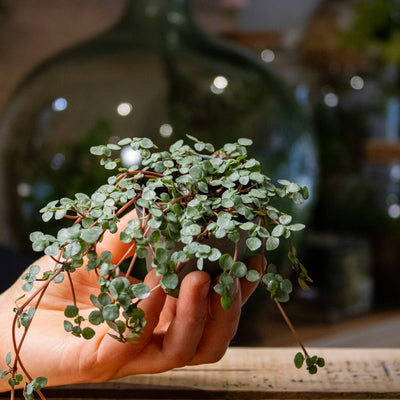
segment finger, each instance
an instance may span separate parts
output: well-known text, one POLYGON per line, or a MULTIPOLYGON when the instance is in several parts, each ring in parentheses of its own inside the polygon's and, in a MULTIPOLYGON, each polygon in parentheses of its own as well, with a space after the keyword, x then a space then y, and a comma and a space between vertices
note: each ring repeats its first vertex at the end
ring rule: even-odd
MULTIPOLYGON (((144 311, 145 315, 146 324, 140 336, 135 344, 129 344, 119 343, 108 335, 104 336, 99 344, 98 351, 98 358, 99 362, 108 360, 116 365, 123 365, 130 362, 135 359, 135 355, 141 351, 151 340, 153 336, 153 332, 158 323, 159 317, 165 303, 166 295, 159 284, 160 277, 156 276, 155 271, 151 271, 146 277, 144 282, 151 288, 151 292, 150 296, 140 302, 139 307, 144 311)), ((114 334, 111 330, 110 333, 114 334)))
POLYGON ((210 285, 210 277, 206 272, 196 271, 189 274, 183 279, 180 290, 179 297, 176 303, 176 313, 165 334, 160 338, 155 337, 150 345, 143 349, 141 355, 148 360, 148 365, 153 372, 159 372, 187 365, 194 357, 203 333, 208 314, 208 304, 210 285))
POLYGON ((176 314, 167 331, 163 343, 163 354, 173 363, 172 367, 177 367, 187 365, 193 358, 197 350, 198 345, 203 335, 205 325, 208 315, 208 305, 210 285, 210 278, 208 274, 200 271, 196 271, 187 275, 183 280, 181 285, 179 297, 176 306, 176 314))
POLYGON ((240 316, 242 301, 241 290, 239 281, 235 278, 233 290, 233 302, 230 308, 226 310, 222 308, 219 295, 212 289, 209 296, 209 315, 205 327, 203 335, 199 343, 196 355, 190 364, 192 365, 215 362, 219 360, 224 354, 237 330, 240 316))

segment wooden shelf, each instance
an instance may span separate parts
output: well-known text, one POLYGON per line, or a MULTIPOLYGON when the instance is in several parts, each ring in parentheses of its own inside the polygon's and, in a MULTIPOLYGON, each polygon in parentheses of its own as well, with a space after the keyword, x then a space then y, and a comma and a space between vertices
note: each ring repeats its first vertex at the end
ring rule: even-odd
POLYGON ((400 162, 400 142, 389 142, 384 140, 376 139, 370 139, 366 140, 364 148, 366 160, 373 163, 388 164, 394 162, 400 162))
POLYGON ((47 398, 58 399, 68 398, 81 399, 115 399, 119 398, 140 399, 350 399, 370 398, 379 399, 400 399, 400 349, 396 348, 385 349, 381 348, 369 349, 329 348, 310 349, 310 354, 317 354, 325 358, 326 366, 315 375, 311 375, 304 369, 295 369, 292 359, 298 348, 230 348, 223 359, 217 363, 183 368, 159 374, 131 376, 115 381, 96 384, 84 384, 53 388, 49 388, 44 391, 47 398))

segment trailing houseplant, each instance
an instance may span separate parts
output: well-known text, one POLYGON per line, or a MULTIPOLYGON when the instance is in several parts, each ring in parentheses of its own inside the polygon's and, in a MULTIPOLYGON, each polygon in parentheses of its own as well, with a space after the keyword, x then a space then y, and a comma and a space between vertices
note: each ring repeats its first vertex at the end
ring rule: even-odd
POLYGON ((146 322, 146 316, 140 303, 152 295, 155 288, 129 278, 141 259, 161 278, 158 286, 172 296, 178 296, 182 279, 189 272, 198 268, 220 278, 213 289, 220 297, 221 306, 228 310, 233 303, 235 278, 244 278, 252 282, 259 282, 270 294, 303 350, 295 355, 295 365, 300 368, 304 361, 311 375, 324 365, 324 360, 317 356, 310 357, 297 335, 281 304, 288 301, 292 288, 291 281, 282 277, 274 265, 269 265, 265 272, 262 265, 258 270, 248 268, 242 260, 246 254, 258 253, 263 254, 276 249, 283 240, 288 242, 288 257, 301 287, 306 290, 311 279, 297 257, 291 238, 292 233, 304 228, 303 224, 293 222, 290 215, 279 209, 282 200, 289 199, 299 205, 309 196, 306 188, 285 180, 279 180, 277 186, 261 172, 260 162, 248 156, 246 148, 253 143, 244 137, 215 150, 213 145, 188 136, 194 142, 193 147, 180 140, 173 144, 168 151, 159 151, 149 138, 124 138, 117 143, 91 147, 91 153, 100 157, 100 162, 111 174, 107 182, 90 195, 77 193, 73 199, 65 198, 51 202, 41 210, 43 221, 70 219, 74 224, 59 230, 56 236, 34 231, 30 236, 34 250, 45 253, 53 262, 52 269, 44 271, 39 265, 32 265, 22 277, 25 294, 15 300, 14 319, 12 327, 13 349, 6 357, 7 368, 0 372, 3 380, 7 379, 12 390, 22 382, 24 373, 28 381, 23 392, 26 399, 31 399, 35 391, 43 398, 41 391, 47 381, 45 377, 32 378, 24 366, 20 351, 41 301, 50 286, 68 280, 71 287, 71 303, 64 309, 64 330, 71 335, 89 340, 96 335, 94 327, 105 324, 110 328, 109 336, 121 343, 135 343, 140 337, 146 322), (94 309, 87 315, 79 309, 71 275, 81 268, 96 275, 98 290, 88 294, 94 309), (108 249, 99 252, 105 234, 119 234, 120 240, 126 244, 126 251, 116 259, 108 249), (125 146, 130 146, 140 157, 140 162, 127 168, 120 166, 120 159, 113 156, 125 146), (129 219, 121 230, 118 223, 123 217, 129 219), (20 327, 23 334, 17 334, 20 327))

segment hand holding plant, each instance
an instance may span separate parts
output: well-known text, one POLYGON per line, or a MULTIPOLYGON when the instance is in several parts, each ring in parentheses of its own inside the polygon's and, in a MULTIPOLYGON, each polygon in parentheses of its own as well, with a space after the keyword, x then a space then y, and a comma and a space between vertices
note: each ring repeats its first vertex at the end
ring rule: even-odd
MULTIPOLYGON (((140 306, 145 314, 147 322, 135 344, 122 344, 110 337, 107 333, 115 332, 106 324, 95 327, 96 335, 92 340, 85 340, 65 332, 62 321, 65 308, 71 303, 71 285, 67 278, 59 284, 50 284, 38 307, 19 355, 26 369, 32 377, 45 376, 48 380, 48 385, 57 385, 84 382, 99 382, 139 373, 155 373, 190 364, 216 362, 224 353, 237 328, 242 303, 246 301, 257 285, 244 279, 236 281, 233 306, 227 311, 221 308, 219 296, 211 289, 214 284, 207 273, 199 271, 189 274, 182 282, 179 298, 168 297, 159 284, 160 276, 156 276, 155 269, 146 276, 145 282, 148 287, 153 289, 150 296, 140 302, 140 306)), ((76 302, 81 314, 86 318, 96 309, 88 297, 92 294, 99 294, 98 278, 94 271, 88 272, 84 269, 77 269, 71 277, 74 287, 76 302)), ((21 289, 21 284, 18 280, 14 285, 0 296, 0 314, 3 318, 0 327, 1 342, 0 349, 3 355, 12 347, 9 331, 13 318, 14 299, 18 298, 24 293, 21 289)), ((110 250, 116 257, 125 254, 129 246, 121 242, 118 234, 107 234, 98 248, 110 250)), ((55 263, 50 256, 44 256, 36 262, 42 271, 50 270, 55 263)), ((262 256, 252 256, 246 262, 249 268, 259 268, 263 263, 262 256)), ((119 225, 120 229, 134 217, 132 213, 123 218, 119 225)), ((0 380, 0 391, 10 390, 7 382, 0 380)), ((35 307, 37 299, 28 303, 25 308, 35 307)), ((35 289, 41 286, 44 282, 35 282, 35 289)), ((138 283, 133 278, 131 283, 138 283)), ((19 372, 23 373, 19 365, 19 372)))
MULTIPOLYGON (((66 218, 73 221, 72 226, 60 229, 56 237, 39 232, 31 233, 33 248, 46 254, 21 277, 25 281, 22 292, 16 284, 2 296, 1 310, 8 316, 1 329, 6 329, 12 319, 12 336, 3 344, 14 350, 6 356, 6 368, 0 374, 14 390, 25 378, 29 381, 24 390, 25 399, 32 399, 34 390, 44 399, 40 390, 48 381, 52 385, 65 383, 102 381, 136 373, 154 373, 184 365, 216 361, 223 355, 237 328, 241 306, 260 282, 269 292, 301 346, 311 374, 324 364, 317 356, 310 358, 280 304, 289 300, 293 285, 289 279, 284 279, 271 264, 265 272, 264 254, 275 249, 286 239, 288 246, 288 258, 303 290, 311 280, 298 258, 291 240, 292 233, 305 228, 302 224, 292 222, 292 217, 278 208, 284 198, 300 204, 308 197, 307 189, 287 180, 278 181, 281 187, 275 186, 268 177, 261 173, 260 163, 247 155, 246 146, 252 145, 250 139, 241 139, 215 150, 213 145, 190 137, 194 142, 194 149, 179 140, 166 151, 159 151, 149 138, 124 138, 118 143, 92 147, 91 152, 100 157, 100 164, 115 174, 91 196, 77 192, 74 199, 64 198, 51 202, 41 210, 43 221, 66 218), (118 158, 113 158, 113 151, 120 151, 123 146, 129 146, 141 156, 141 163, 128 168, 120 167, 118 158), (149 271, 144 282, 136 282, 130 275, 139 259, 145 260, 149 271), (242 245, 252 255, 247 261, 242 260, 242 245), (127 271, 122 273, 121 264, 129 258, 127 271), (67 318, 60 324, 60 311, 67 318)), ((296 355, 296 366, 302 365, 296 355)))

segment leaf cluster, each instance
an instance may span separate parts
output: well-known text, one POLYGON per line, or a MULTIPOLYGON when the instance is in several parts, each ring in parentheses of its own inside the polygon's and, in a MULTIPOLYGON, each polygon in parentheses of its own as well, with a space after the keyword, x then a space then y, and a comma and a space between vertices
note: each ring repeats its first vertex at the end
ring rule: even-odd
POLYGON ((303 365, 305 360, 307 369, 310 374, 316 374, 318 370, 318 367, 321 368, 325 366, 325 359, 316 355, 312 356, 308 356, 304 357, 303 353, 299 352, 295 355, 294 359, 294 363, 296 367, 300 369, 303 365))

